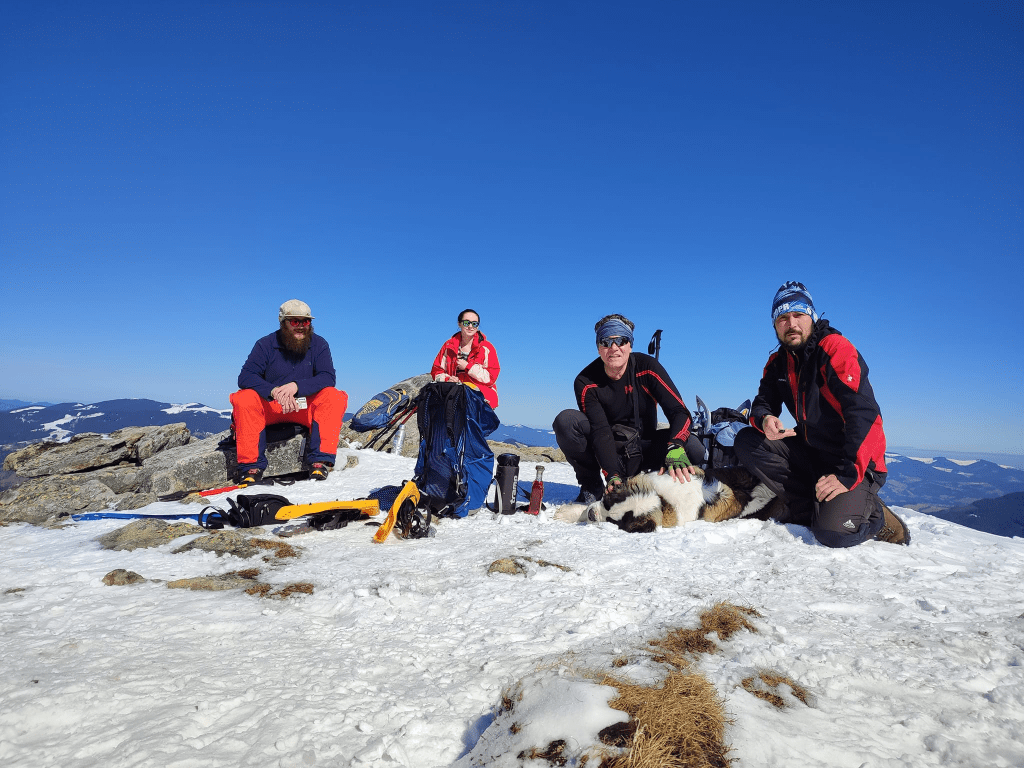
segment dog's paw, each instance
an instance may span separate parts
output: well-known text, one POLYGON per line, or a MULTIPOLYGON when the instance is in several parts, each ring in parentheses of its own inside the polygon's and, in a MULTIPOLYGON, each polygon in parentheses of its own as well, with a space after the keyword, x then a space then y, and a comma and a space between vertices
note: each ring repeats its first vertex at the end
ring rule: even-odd
POLYGON ((552 519, 563 522, 574 523, 586 520, 587 506, 580 504, 565 504, 558 508, 552 516, 552 519))

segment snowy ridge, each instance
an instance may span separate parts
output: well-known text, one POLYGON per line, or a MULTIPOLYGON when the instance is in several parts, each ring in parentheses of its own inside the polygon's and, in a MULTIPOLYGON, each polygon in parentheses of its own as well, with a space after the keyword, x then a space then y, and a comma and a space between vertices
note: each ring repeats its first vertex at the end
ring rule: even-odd
MULTIPOLYGON (((20 524, 0 528, 5 567, 0 570, 0 666, 0 763, 7 765, 118 768, 141 765, 239 766, 471 767, 476 755, 495 749, 508 756, 487 766, 511 766, 522 744, 494 719, 503 689, 526 678, 525 711, 544 703, 529 690, 575 690, 558 665, 601 668, 614 653, 638 659, 648 640, 671 627, 695 627, 698 613, 720 599, 758 609, 757 633, 741 632, 696 664, 721 694, 734 721, 725 734, 739 766, 803 768, 810 766, 1021 766, 1024 762, 1020 725, 1024 720, 1024 539, 992 536, 901 508, 914 538, 910 548, 872 542, 845 551, 821 548, 804 528, 750 520, 695 524, 646 535, 628 535, 609 525, 571 525, 520 515, 496 518, 489 513, 439 525, 435 539, 372 545, 372 529, 361 525, 289 539, 303 550, 300 557, 272 564, 198 552, 172 555, 173 545, 122 553, 100 549, 94 538, 123 524, 109 519, 53 531, 20 524), (235 591, 216 593, 170 590, 159 583, 107 588, 100 579, 113 568, 131 569, 150 579, 172 579, 256 567, 267 583, 312 582, 315 593, 276 603, 235 591), (810 691, 811 705, 778 710, 740 688, 740 680, 765 667, 782 672, 810 691), (486 575, 490 562, 520 553, 569 567, 571 572, 537 565, 524 576, 486 575)), ((320 483, 304 482, 276 490, 295 502, 351 498, 412 476, 413 460, 358 450, 360 465, 320 483)), ((586 694, 545 715, 544 735, 584 741, 608 713, 606 697, 586 694)), ((551 502, 568 502, 573 473, 566 464, 545 464, 551 502)), ((184 507, 167 501, 143 510, 167 515, 184 507)), ((534 465, 524 462, 522 476, 532 477, 534 465)))

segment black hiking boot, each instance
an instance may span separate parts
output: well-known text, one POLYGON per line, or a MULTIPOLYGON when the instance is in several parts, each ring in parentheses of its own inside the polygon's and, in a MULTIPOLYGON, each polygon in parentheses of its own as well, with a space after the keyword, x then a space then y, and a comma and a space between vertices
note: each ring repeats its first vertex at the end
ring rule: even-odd
POLYGON ((260 482, 263 476, 263 470, 256 468, 248 470, 241 474, 237 484, 241 487, 244 488, 254 485, 260 482))
POLYGON ((322 481, 327 479, 331 469, 330 465, 319 462, 311 464, 309 471, 309 479, 313 480, 322 481))
POLYGON ((588 505, 595 503, 603 494, 600 490, 596 495, 592 490, 581 487, 578 495, 574 501, 574 503, 588 505))

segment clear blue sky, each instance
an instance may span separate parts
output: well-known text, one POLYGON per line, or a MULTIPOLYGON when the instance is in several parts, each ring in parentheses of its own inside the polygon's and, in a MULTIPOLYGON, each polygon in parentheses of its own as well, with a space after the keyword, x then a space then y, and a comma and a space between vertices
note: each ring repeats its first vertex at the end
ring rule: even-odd
POLYGON ((354 408, 397 380, 425 371, 464 307, 477 308, 502 361, 499 415, 504 422, 543 426, 573 401, 572 378, 596 355, 592 327, 600 315, 619 311, 636 321, 639 350, 657 327, 665 330, 662 360, 691 407, 697 393, 714 408, 752 397, 774 339, 768 315, 773 292, 787 278, 804 281, 821 310, 866 357, 891 445, 1024 453, 1021 269, 1024 184, 1024 21, 1021 2, 469 2, 207 3, 9 2, 0 21, 0 253, 3 263, 0 398, 88 402, 124 396, 223 406, 255 338, 274 330, 279 303, 297 297, 310 303, 354 408))

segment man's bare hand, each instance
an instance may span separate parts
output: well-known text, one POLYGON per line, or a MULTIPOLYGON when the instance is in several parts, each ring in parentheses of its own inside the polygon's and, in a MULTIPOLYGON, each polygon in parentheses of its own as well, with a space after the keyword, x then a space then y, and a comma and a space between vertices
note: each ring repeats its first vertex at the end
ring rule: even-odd
POLYGON ((828 475, 820 478, 816 484, 815 489, 816 497, 819 502, 829 501, 842 493, 848 492, 849 489, 839 481, 835 475, 828 475))
POLYGON ((300 410, 298 404, 295 399, 298 387, 296 382, 290 382, 274 389, 271 394, 281 407, 283 413, 291 413, 300 410))
POLYGON ((666 473, 678 482, 689 482, 695 475, 695 467, 691 466, 679 467, 668 470, 664 467, 660 468, 658 474, 660 475, 666 473))
POLYGON ((771 415, 767 415, 762 422, 762 428, 766 437, 770 440, 777 440, 789 437, 796 436, 796 431, 793 429, 784 429, 784 425, 778 417, 771 415))

